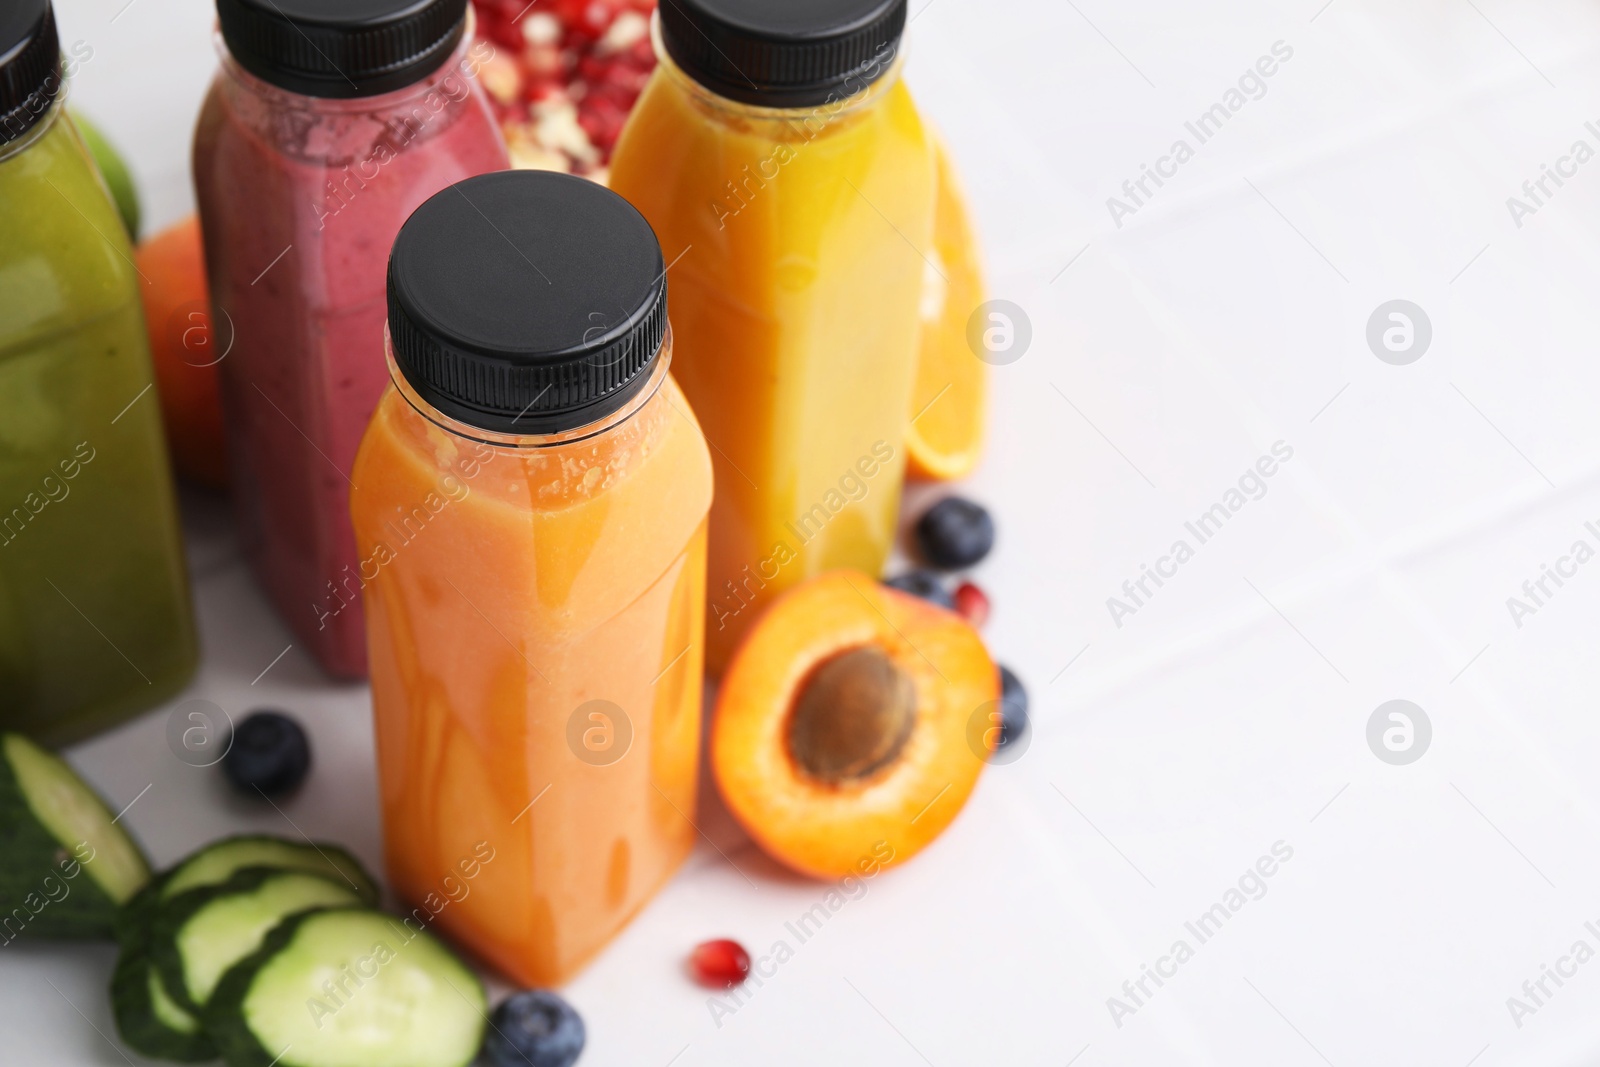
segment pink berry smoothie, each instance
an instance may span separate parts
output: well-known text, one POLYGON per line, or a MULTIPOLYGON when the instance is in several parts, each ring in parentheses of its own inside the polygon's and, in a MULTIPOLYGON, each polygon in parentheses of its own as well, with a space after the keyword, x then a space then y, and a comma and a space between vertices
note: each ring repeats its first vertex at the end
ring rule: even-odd
POLYGON ((494 50, 466 32, 439 66, 410 85, 378 94, 335 99, 290 91, 253 74, 224 45, 222 67, 203 105, 194 139, 194 174, 220 346, 233 339, 219 367, 233 474, 232 487, 241 541, 257 578, 301 645, 333 676, 359 678, 367 672, 360 592, 363 582, 347 505, 356 448, 389 378, 384 355, 386 268, 391 244, 410 213, 433 194, 471 175, 508 168, 507 150, 475 75, 494 50))

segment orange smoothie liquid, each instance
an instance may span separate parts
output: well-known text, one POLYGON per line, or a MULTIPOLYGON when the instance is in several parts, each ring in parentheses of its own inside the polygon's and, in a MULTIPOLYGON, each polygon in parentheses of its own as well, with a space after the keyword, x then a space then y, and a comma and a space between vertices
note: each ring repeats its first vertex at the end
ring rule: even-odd
POLYGON ((682 862, 693 844, 703 656, 704 572, 712 471, 704 440, 667 368, 666 348, 640 398, 599 426, 536 438, 505 436, 454 423, 419 398, 390 362, 394 382, 378 406, 355 461, 351 510, 362 563, 387 861, 392 884, 419 922, 435 925, 521 984, 561 984, 610 939, 682 862))
POLYGON ((898 73, 898 63, 856 95, 816 107, 775 109, 742 104, 714 95, 683 73, 663 47, 657 25, 658 66, 619 139, 609 184, 641 210, 658 236, 668 262, 677 352, 674 370, 710 441, 716 477, 708 566, 707 667, 718 674, 747 627, 779 592, 814 575, 841 567, 879 574, 893 541, 905 462, 904 437, 918 345, 919 308, 933 229, 936 179, 933 141, 898 73))

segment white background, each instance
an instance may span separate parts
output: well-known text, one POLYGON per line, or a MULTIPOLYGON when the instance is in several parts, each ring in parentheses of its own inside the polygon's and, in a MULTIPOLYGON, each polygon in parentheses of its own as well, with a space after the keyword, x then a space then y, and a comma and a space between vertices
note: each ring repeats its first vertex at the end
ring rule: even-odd
MULTIPOLYGON (((729 934, 762 953, 827 889, 784 874, 749 844, 707 793, 700 822, 714 840, 567 993, 590 1026, 584 1065, 963 1064, 1580 1065, 1600 1057, 1600 961, 1586 964, 1518 1027, 1505 1002, 1600 922, 1600 719, 1595 712, 1600 561, 1584 568, 1518 628, 1505 603, 1600 519, 1600 361, 1595 360, 1600 164, 1592 161, 1518 228, 1505 202, 1600 120, 1600 11, 1576 0, 1144 0, 914 0, 909 80, 954 147, 975 204, 995 293, 1025 308, 1034 338, 1024 358, 996 371, 990 454, 967 490, 996 511, 1000 546, 976 574, 997 605, 986 638, 1030 685, 1037 728, 1021 761, 988 771, 960 820, 917 860, 873 881, 720 1027, 680 968, 695 941, 729 934), (1115 625, 1105 603, 1280 439, 1294 459, 1135 615, 1115 625), (1105 204, 1281 40, 1294 55, 1149 203, 1117 228, 1105 204), (1159 957, 1278 840, 1294 857, 1136 1013, 1115 1024, 1106 1001, 1159 957), (1432 747, 1409 767, 1380 763, 1364 739, 1372 710, 1395 697, 1416 701, 1433 723, 1432 747), (1396 297, 1417 302, 1432 320, 1432 347, 1408 367, 1381 363, 1364 340, 1373 309, 1396 297)), ((209 839, 245 828, 339 840, 380 866, 367 690, 328 685, 297 647, 251 684, 291 641, 251 586, 216 502, 189 500, 189 541, 206 661, 190 692, 233 711, 281 705, 310 724, 318 767, 284 814, 232 802, 216 774, 184 767, 165 746, 165 708, 68 753, 125 819, 163 865, 209 839)), ((192 1, 59 0, 63 43, 91 43, 74 98, 132 157, 150 231, 189 211, 188 134, 212 66, 209 7, 192 1)), ((33 1065, 121 1064, 105 994, 113 953, 106 947, 13 946, 0 951, 0 1061, 33 1065)))

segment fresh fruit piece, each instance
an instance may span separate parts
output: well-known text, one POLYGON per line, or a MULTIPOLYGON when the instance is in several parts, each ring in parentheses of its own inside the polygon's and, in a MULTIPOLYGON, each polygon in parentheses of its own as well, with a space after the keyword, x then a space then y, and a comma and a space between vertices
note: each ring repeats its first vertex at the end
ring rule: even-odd
POLYGON ((228 485, 227 457, 217 368, 232 341, 230 324, 214 331, 197 216, 192 215, 136 246, 135 261, 149 284, 140 286, 159 399, 173 463, 179 475, 201 486, 221 489, 228 485))
POLYGON ((77 110, 71 109, 70 115, 93 159, 114 201, 130 240, 137 243, 140 226, 141 210, 136 187, 126 163, 99 129, 77 110))
POLYGON ((727 805, 754 839, 772 856, 803 873, 826 879, 866 874, 910 858, 933 840, 956 817, 985 765, 968 747, 965 729, 975 710, 998 696, 999 676, 978 635, 960 617, 847 570, 811 579, 780 596, 753 627, 725 674, 718 700, 711 744, 711 764, 727 805))
POLYGON ((937 572, 924 568, 918 568, 885 580, 883 584, 889 587, 930 602, 948 610, 955 610, 955 602, 943 579, 937 572))
POLYGON ((959 496, 950 496, 936 503, 921 516, 915 527, 918 545, 924 558, 932 565, 948 570, 973 566, 988 555, 994 544, 995 530, 992 518, 983 506, 959 496))
POLYGON ((586 1042, 586 1028, 580 1016, 563 998, 550 991, 533 989, 519 992, 506 999, 494 1011, 484 1044, 482 1059, 483 1067, 570 1067, 580 1056, 586 1042))
POLYGON ((283 713, 274 711, 257 711, 248 715, 234 729, 230 745, 222 761, 225 776, 241 793, 256 799, 261 797, 276 798, 289 794, 299 787, 311 767, 311 750, 306 734, 297 721, 283 713))
POLYGON ((1029 701, 1027 692, 1020 680, 1007 666, 999 665, 1001 692, 1000 698, 1002 718, 1000 738, 997 747, 1002 747, 1023 734, 1028 728, 1029 701))
POLYGON ((127 1045, 145 1056, 182 1062, 203 1062, 217 1058, 217 1049, 205 1032, 200 1020, 185 1010, 171 998, 141 946, 124 945, 118 960, 111 984, 112 1011, 118 1032, 127 1045))
POLYGON ((958 585, 953 594, 954 609, 975 628, 981 629, 988 620, 991 610, 990 600, 980 587, 968 580, 958 585))
POLYGON ((21 936, 65 938, 112 937, 118 912, 150 879, 150 868, 140 849, 120 826, 105 803, 66 763, 19 734, 0 734, 0 943, 21 936))
POLYGON ((168 985, 151 957, 152 936, 166 909, 185 907, 184 902, 247 871, 246 879, 267 878, 275 871, 305 871, 326 879, 343 895, 341 901, 376 902, 377 886, 357 861, 338 846, 296 843, 268 837, 248 836, 225 839, 199 850, 166 875, 149 883, 119 911, 115 930, 122 949, 112 987, 112 1007, 118 1028, 127 1045, 148 1056, 190 1062, 216 1059, 217 1051, 198 1018, 183 1006, 168 985))
POLYGON ((988 365, 968 346, 968 322, 985 298, 978 243, 955 170, 942 140, 936 147, 937 177, 934 230, 930 253, 931 264, 925 269, 918 361, 907 430, 908 478, 946 481, 966 476, 978 465, 985 433, 988 365))
POLYGON ((200 1062, 215 1059, 218 1052, 203 1029, 200 1019, 180 1006, 167 991, 148 955, 150 918, 158 908, 159 880, 152 880, 124 907, 118 917, 117 934, 121 949, 111 984, 111 1005, 116 1026, 125 1043, 145 1056, 184 1062, 200 1062))
POLYGON ((728 939, 717 939, 704 942, 695 947, 690 959, 690 967, 694 976, 701 984, 714 988, 731 988, 743 982, 750 972, 751 962, 749 954, 738 942, 728 939))
POLYGON ((242 835, 217 841, 193 853, 162 879, 156 901, 162 905, 188 890, 221 884, 244 868, 263 867, 320 874, 353 890, 365 904, 374 904, 378 898, 378 885, 357 860, 342 848, 328 843, 295 842, 263 835, 242 835))
POLYGON ((159 911, 151 930, 149 954, 165 986, 182 1007, 194 1013, 202 1013, 217 984, 230 966, 259 949, 263 938, 286 917, 308 909, 360 905, 361 899, 349 886, 316 874, 258 868, 240 870, 222 885, 189 890, 168 901, 159 911))
POLYGON ((205 1024, 230 1067, 342 1067, 371 1064, 386 1067, 465 1067, 473 1061, 483 1039, 487 1006, 483 987, 476 975, 430 934, 383 913, 359 909, 333 909, 303 913, 285 920, 268 935, 259 950, 230 968, 216 988, 205 1014, 205 1024))
POLYGON ((479 36, 493 44, 495 51, 480 73, 504 130, 514 166, 577 173, 602 182, 620 130, 657 61, 648 33, 655 0, 551 0, 535 5, 522 0, 473 0, 479 36))

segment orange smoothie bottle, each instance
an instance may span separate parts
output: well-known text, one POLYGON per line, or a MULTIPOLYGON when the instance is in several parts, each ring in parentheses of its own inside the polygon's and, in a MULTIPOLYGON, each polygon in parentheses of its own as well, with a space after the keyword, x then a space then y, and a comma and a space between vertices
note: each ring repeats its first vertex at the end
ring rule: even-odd
POLYGON ((906 458, 903 444, 918 349, 919 309, 933 236, 936 189, 935 145, 899 75, 899 41, 906 17, 906 0, 676 0, 659 8, 655 28, 659 64, 623 131, 612 162, 610 185, 637 206, 656 230, 672 268, 676 376, 702 422, 717 472, 708 571, 708 665, 718 672, 750 623, 779 592, 823 571, 846 568, 878 574, 892 543, 906 458))
POLYGON ((392 884, 419 923, 437 927, 522 984, 560 984, 601 948, 669 877, 691 849, 699 746, 707 521, 713 477, 706 442, 667 368, 673 347, 666 317, 666 270, 657 240, 637 210, 599 185, 565 175, 520 171, 473 177, 431 197, 408 219, 394 245, 389 267, 389 387, 356 454, 350 506, 361 560, 387 864, 392 884))

